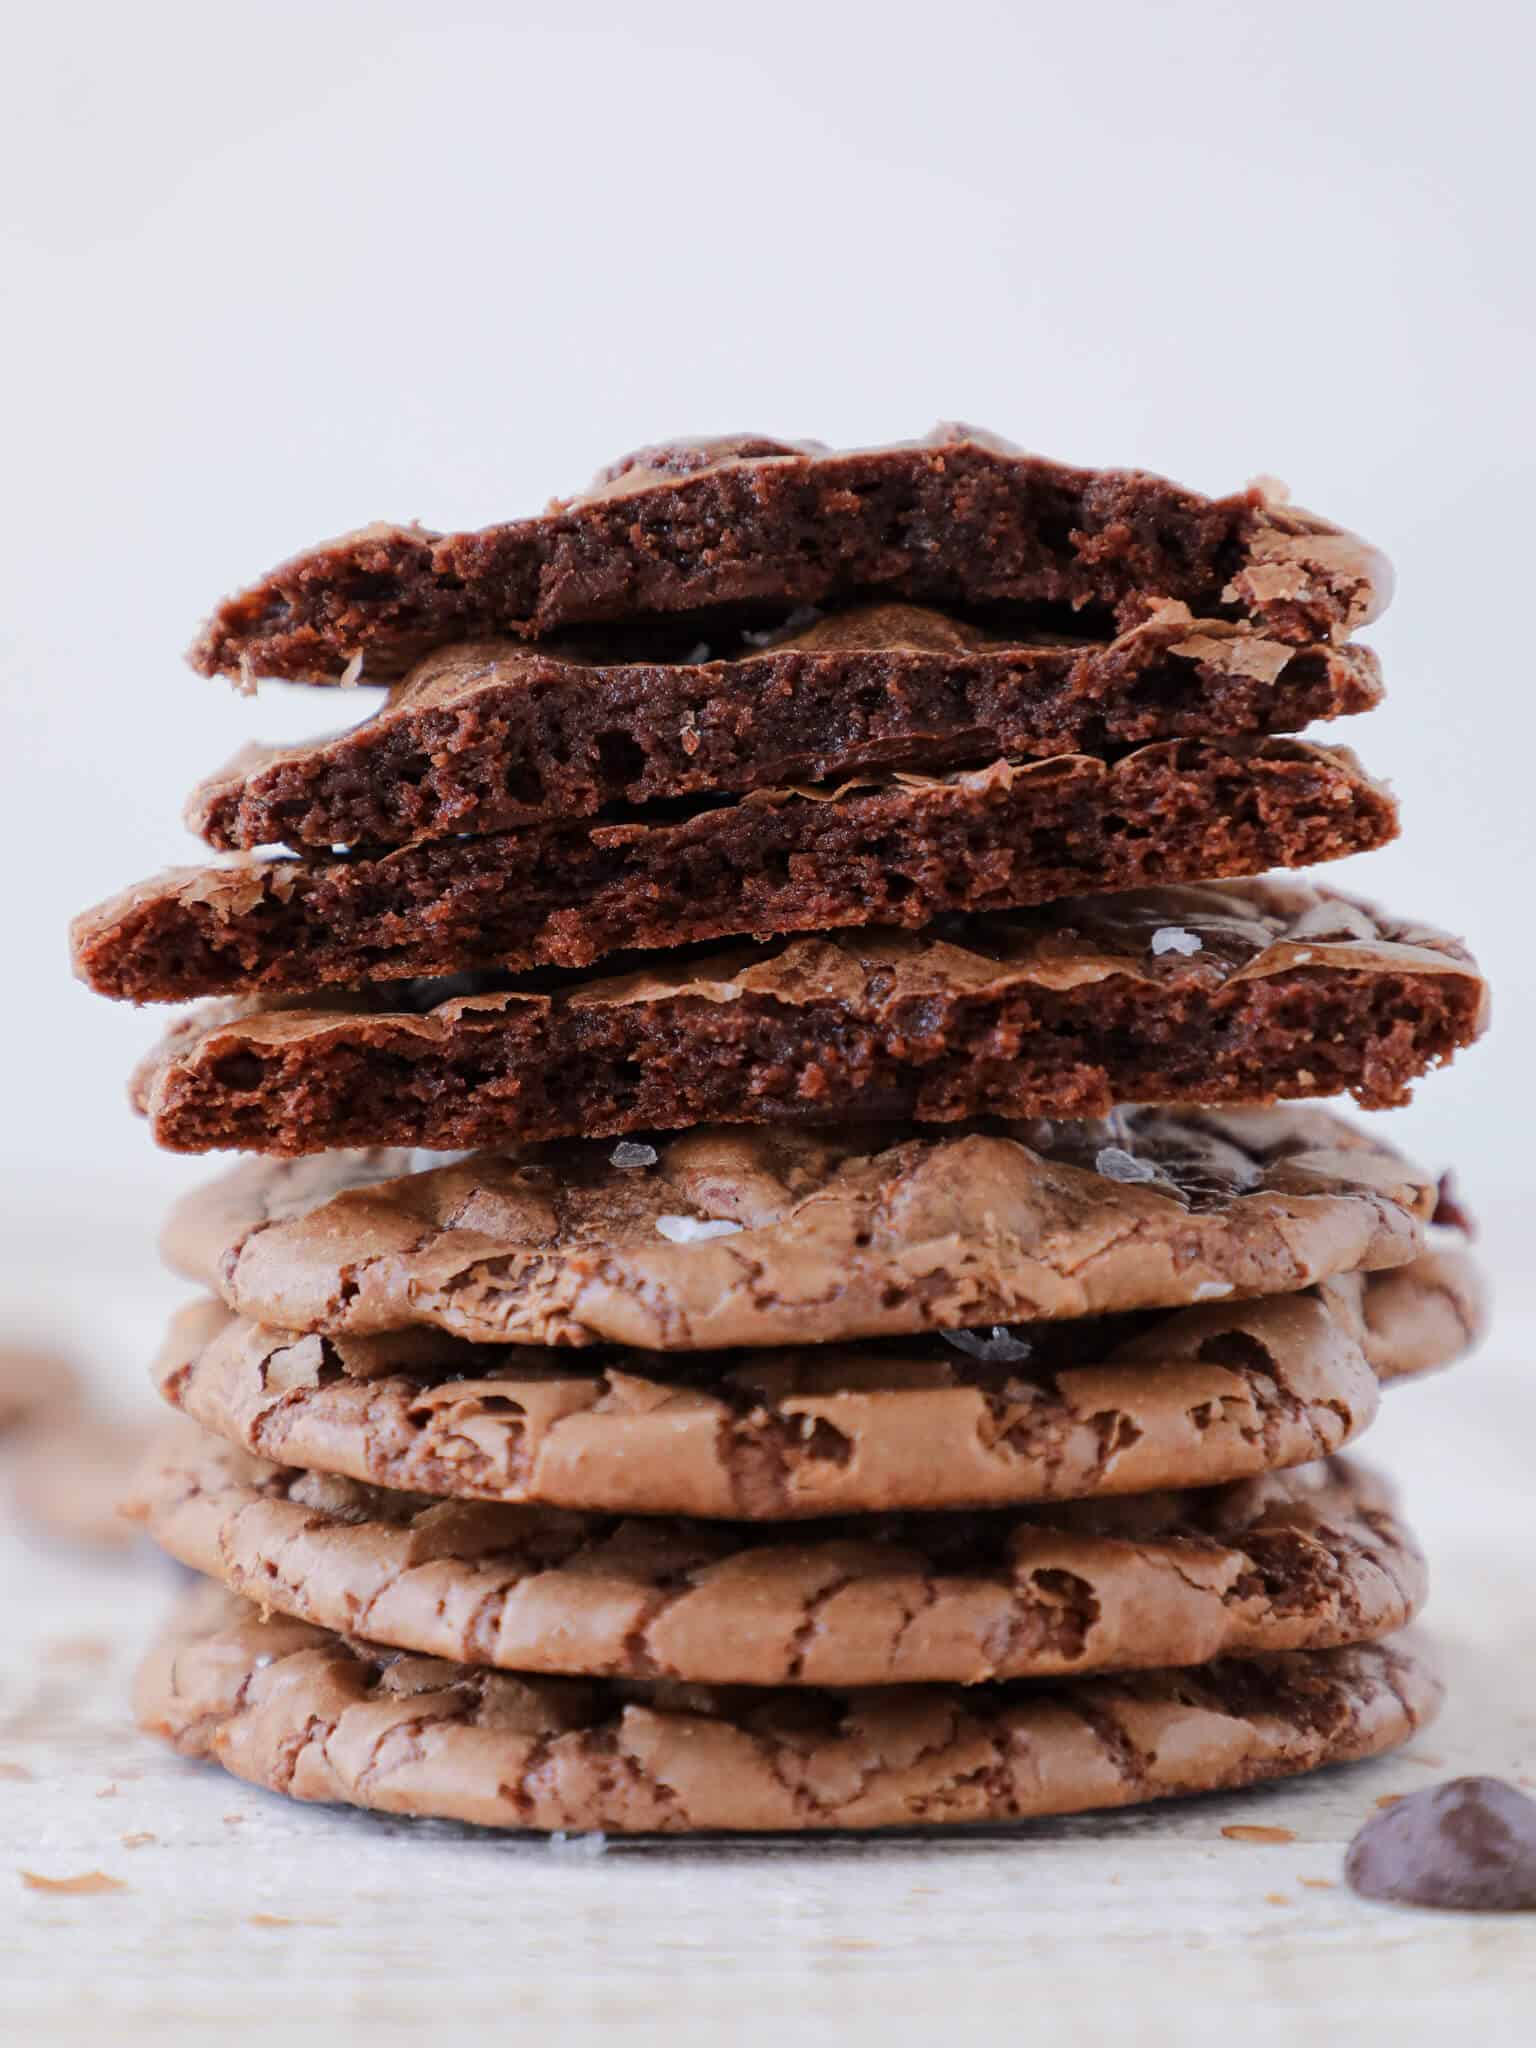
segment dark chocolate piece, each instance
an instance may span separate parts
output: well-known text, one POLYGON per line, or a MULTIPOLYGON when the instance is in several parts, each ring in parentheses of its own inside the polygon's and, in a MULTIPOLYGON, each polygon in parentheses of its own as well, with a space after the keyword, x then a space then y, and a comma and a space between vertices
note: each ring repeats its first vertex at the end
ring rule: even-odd
POLYGON ((1373 1816, 1353 1839, 1345 1859, 1345 1880, 1360 1895, 1389 1902, 1470 1911, 1536 1910, 1536 1803, 1507 1781, 1487 1776, 1468 1776, 1412 1794, 1373 1816))

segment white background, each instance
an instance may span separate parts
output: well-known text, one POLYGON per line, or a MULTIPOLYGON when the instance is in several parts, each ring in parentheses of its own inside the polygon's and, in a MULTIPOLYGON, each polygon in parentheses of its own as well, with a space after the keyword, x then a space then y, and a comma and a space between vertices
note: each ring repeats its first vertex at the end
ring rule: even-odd
POLYGON ((185 670, 179 655, 211 601, 305 542, 378 516, 466 526, 531 510, 627 446, 672 433, 748 429, 855 444, 922 433, 937 417, 970 418, 1072 461, 1148 464, 1215 492, 1265 471, 1391 552, 1401 595, 1379 629, 1391 703, 1345 735, 1402 793, 1406 839, 1338 877, 1473 940, 1499 989, 1495 1037, 1423 1088, 1404 1130, 1506 1219, 1534 1186, 1525 1087, 1536 987, 1529 956, 1531 682, 1532 10, 1494 5, 949 5, 942 7, 292 4, 150 4, 17 9, 5 39, 4 197, 3 808, 7 848, 3 1193, 22 1293, 36 1237, 121 1217, 136 1259, 164 1195, 210 1168, 156 1156, 123 1102, 125 1073, 161 1020, 95 999, 69 981, 63 929, 71 912, 170 860, 196 857, 178 822, 187 789, 247 737, 286 738, 333 725, 359 703, 269 686, 254 705, 185 670))

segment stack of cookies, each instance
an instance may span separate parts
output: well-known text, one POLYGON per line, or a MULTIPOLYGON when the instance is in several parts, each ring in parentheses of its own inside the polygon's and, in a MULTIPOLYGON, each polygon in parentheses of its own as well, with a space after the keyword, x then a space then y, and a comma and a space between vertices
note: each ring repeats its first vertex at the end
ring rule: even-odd
POLYGON ((177 1208, 166 1252, 199 1287, 155 1369, 175 1417, 137 1482, 135 1512, 207 1581, 147 1660, 138 1696, 145 1727, 291 1796, 537 1830, 819 1829, 1003 1820, 1238 1786, 1388 1749, 1432 1713, 1438 1681, 1404 1630, 1424 1596, 1424 1566, 1387 1483, 1339 1454, 1370 1424, 1384 1385, 1450 1363, 1475 1337, 1481 1306, 1456 1207, 1430 1175, 1313 1097, 1386 1106, 1480 1031, 1485 990, 1459 942, 1295 878, 1253 879, 1379 846, 1397 831, 1394 800, 1345 749, 1286 736, 1379 700, 1378 664, 1350 635, 1385 603, 1387 569, 1364 544, 1261 487, 1211 500, 1144 473, 1073 470, 959 428, 855 454, 752 438, 647 448, 541 516, 462 535, 380 525, 301 555, 219 609, 193 654, 205 674, 390 688, 382 709, 340 738, 244 753, 193 796, 192 825, 225 859, 144 882, 77 921, 77 968, 103 993, 140 1002, 213 998, 175 1024, 135 1077, 134 1098, 162 1146, 257 1155, 177 1208))

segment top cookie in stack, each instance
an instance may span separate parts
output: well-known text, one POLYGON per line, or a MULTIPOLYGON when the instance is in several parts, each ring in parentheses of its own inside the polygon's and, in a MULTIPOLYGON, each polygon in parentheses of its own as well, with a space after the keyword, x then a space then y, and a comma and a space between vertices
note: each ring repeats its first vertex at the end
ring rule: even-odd
POLYGON ((1349 752, 1291 735, 1379 700, 1376 661, 1349 636, 1386 602, 1386 565, 1364 544, 1260 487, 1214 501, 1142 473, 1074 471, 957 427, 915 444, 846 454, 751 437, 644 449, 541 517, 460 536, 378 526, 302 555, 220 609, 193 653, 206 673, 391 687, 383 709, 338 739, 244 753, 193 796, 190 820, 223 860, 150 879, 76 921, 76 965, 93 987, 137 1002, 213 998, 172 1027, 135 1077, 134 1099, 163 1146, 265 1153, 178 1207, 166 1254, 210 1296, 177 1320, 155 1374, 182 1430, 145 1466, 137 1507, 163 1545, 223 1586, 152 1655, 139 1692, 144 1723, 285 1792, 523 1827, 816 1827, 1012 1817, 1242 1783, 1382 1749, 1433 1710, 1434 1678, 1397 1636, 1422 1599, 1423 1564, 1384 1486, 1333 1456, 1370 1423, 1382 1384, 1450 1363, 1477 1333, 1478 1277, 1461 1249, 1426 1248, 1435 1180, 1325 1111, 1272 1105, 1340 1093, 1387 1105, 1481 1029, 1484 986, 1460 942, 1273 870, 1383 845, 1397 810, 1349 752))
POLYGON ((1380 695, 1375 659, 1346 636, 1386 601, 1388 570, 1366 545, 1259 488, 1211 501, 1144 473, 1076 471, 953 427, 920 443, 847 455, 751 437, 646 449, 541 517, 464 536, 378 526, 299 557, 220 609, 193 654, 206 671, 395 685, 383 710, 340 739, 244 754, 193 797, 193 824, 226 851, 287 842, 293 853, 174 871, 126 891, 76 923, 78 970, 101 992, 142 1002, 234 996, 174 1030, 139 1075, 135 1094, 162 1145, 294 1153, 377 1142, 450 1147, 730 1121, 1104 1114, 1116 1101, 1241 1103, 1344 1092, 1385 1104, 1474 1033, 1482 992, 1458 944, 1304 885, 1207 885, 1360 852, 1395 834, 1395 803, 1347 751, 1287 737, 1310 720, 1368 709, 1380 695), (628 953, 672 950, 594 982, 550 975, 628 953))

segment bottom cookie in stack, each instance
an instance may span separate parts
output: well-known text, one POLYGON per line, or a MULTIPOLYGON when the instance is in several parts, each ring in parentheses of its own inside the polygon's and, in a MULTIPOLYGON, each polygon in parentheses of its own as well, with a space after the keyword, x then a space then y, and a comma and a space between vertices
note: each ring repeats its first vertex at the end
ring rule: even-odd
POLYGON ((1408 1740, 1437 1710, 1440 1685, 1420 1646, 1405 1638, 1324 1650, 1225 1658, 1194 1668, 1065 1680, 859 1688, 720 1687, 679 1682, 519 1675, 392 1650, 261 1610, 211 1586, 194 1593, 141 1669, 135 1695, 140 1723, 191 1756, 214 1758, 235 1775, 295 1798, 514 1829, 635 1833, 870 1829, 1017 1820, 1233 1788, 1378 1754, 1408 1740))

